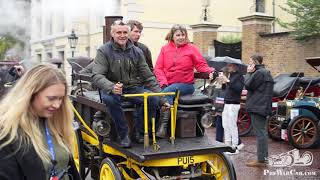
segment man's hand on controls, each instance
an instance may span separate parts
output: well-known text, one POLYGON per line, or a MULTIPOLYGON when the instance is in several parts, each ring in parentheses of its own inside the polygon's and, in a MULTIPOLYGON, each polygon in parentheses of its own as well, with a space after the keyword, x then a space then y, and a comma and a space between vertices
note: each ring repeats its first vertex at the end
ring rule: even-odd
POLYGON ((115 84, 112 90, 112 93, 117 95, 121 95, 122 93, 123 88, 123 84, 119 82, 115 84))
POLYGON ((171 105, 167 102, 163 104, 161 108, 162 108, 162 111, 165 111, 171 108, 173 106, 171 105))

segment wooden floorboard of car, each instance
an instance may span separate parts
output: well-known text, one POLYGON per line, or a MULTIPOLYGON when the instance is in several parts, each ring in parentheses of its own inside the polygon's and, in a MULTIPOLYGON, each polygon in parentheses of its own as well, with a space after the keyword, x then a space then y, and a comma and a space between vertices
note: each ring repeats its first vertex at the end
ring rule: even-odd
POLYGON ((161 159, 168 158, 179 157, 190 156, 220 152, 224 152, 228 151, 232 152, 232 149, 224 144, 215 142, 213 138, 208 139, 207 135, 202 137, 186 138, 177 138, 174 146, 170 143, 168 138, 166 139, 161 139, 157 142, 160 147, 160 151, 153 151, 151 142, 148 150, 144 150, 143 144, 133 144, 131 148, 127 148, 127 149, 119 147, 115 142, 105 141, 105 143, 114 148, 118 150, 129 157, 130 157, 139 162, 143 162, 149 160, 161 159))

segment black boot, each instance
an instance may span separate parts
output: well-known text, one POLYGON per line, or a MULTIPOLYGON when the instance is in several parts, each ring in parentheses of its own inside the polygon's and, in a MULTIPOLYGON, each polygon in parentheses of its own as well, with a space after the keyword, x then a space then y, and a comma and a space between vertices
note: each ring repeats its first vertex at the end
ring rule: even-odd
POLYGON ((160 116, 159 121, 160 119, 160 123, 157 133, 156 131, 156 136, 160 138, 165 138, 167 135, 167 130, 169 118, 170 114, 168 110, 164 111, 162 111, 160 112, 160 116))
POLYGON ((141 132, 136 131, 135 134, 135 139, 136 143, 141 144, 145 143, 144 142, 144 138, 143 134, 139 133, 141 132))
POLYGON ((126 136, 122 139, 121 138, 120 145, 121 147, 126 148, 130 148, 131 146, 131 141, 128 135, 126 136))

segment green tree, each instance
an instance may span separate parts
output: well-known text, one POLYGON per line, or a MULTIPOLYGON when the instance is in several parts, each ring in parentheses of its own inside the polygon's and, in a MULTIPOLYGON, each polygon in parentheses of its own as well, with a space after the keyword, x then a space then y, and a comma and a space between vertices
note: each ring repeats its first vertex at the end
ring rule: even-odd
POLYGON ((241 42, 242 39, 241 34, 227 34, 229 35, 225 35, 220 38, 220 41, 227 44, 231 44, 241 42))
POLYGON ((320 36, 320 0, 287 0, 287 7, 285 7, 281 6, 282 9, 290 14, 294 15, 296 17, 295 21, 291 22, 282 22, 282 21, 278 19, 279 24, 284 27, 288 29, 292 29, 293 30, 292 34, 296 39, 301 40, 306 40, 316 36, 320 36))
POLYGON ((0 36, 0 61, 4 60, 5 56, 7 51, 14 47, 14 46, 18 44, 23 47, 24 45, 25 44, 21 41, 15 38, 15 37, 8 33, 1 35, 0 36))

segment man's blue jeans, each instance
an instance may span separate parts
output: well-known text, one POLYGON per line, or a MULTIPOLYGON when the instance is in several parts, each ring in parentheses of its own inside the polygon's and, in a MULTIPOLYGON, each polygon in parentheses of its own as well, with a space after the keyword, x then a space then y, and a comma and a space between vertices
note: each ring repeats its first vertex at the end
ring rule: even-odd
MULTIPOLYGON (((121 104, 123 100, 122 95, 107 94, 102 91, 101 92, 102 100, 107 106, 109 112, 115 124, 117 131, 117 132, 121 139, 122 139, 129 134, 127 119, 126 121, 121 104)), ((143 97, 129 97, 131 98, 126 98, 126 101, 128 101, 138 106, 137 113, 137 118, 135 118, 135 126, 138 132, 142 134, 143 134, 144 130, 144 118, 143 101, 143 97)), ((159 103, 159 97, 151 97, 151 95, 148 99, 148 105, 149 125, 152 117, 155 117, 156 111, 156 109, 159 103)), ((142 87, 131 87, 133 88, 123 89, 123 94, 130 94, 148 92, 152 92, 142 87)))
MULTIPOLYGON (((194 84, 178 83, 174 83, 176 84, 172 84, 162 90, 162 92, 175 92, 177 89, 180 90, 180 95, 185 95, 192 94, 195 90, 194 86, 192 85, 194 84)), ((174 96, 166 96, 166 97, 170 104, 174 104, 173 103, 174 96)))

